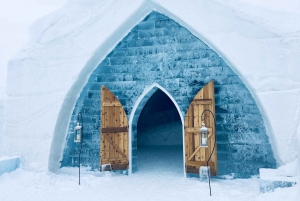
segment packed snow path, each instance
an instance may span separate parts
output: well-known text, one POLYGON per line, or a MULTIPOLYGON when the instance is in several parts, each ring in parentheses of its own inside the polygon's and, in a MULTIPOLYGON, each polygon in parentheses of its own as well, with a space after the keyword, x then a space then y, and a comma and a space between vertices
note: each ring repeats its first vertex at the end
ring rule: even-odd
POLYGON ((45 172, 38 172, 21 169, 0 176, 0 201, 42 201, 69 201, 96 200, 108 200, 140 201, 153 200, 157 201, 164 200, 180 201, 187 200, 193 200, 248 201, 284 200, 289 201, 296 200, 295 198, 297 191, 296 187, 277 189, 272 193, 259 194, 259 182, 258 178, 248 179, 224 180, 219 180, 213 179, 211 183, 212 189, 212 197, 209 196, 209 192, 208 183, 201 182, 196 178, 183 178, 182 153, 179 149, 162 149, 140 148, 138 154, 139 157, 138 164, 139 171, 130 176, 107 172, 103 173, 98 172, 82 171, 81 182, 80 187, 78 184, 78 168, 62 168, 57 173, 45 172), (157 160, 159 158, 164 160, 157 160))
POLYGON ((89 174, 83 174, 81 178, 81 186, 78 185, 78 170, 75 168, 63 168, 57 174, 46 172, 35 172, 19 169, 14 172, 5 174, 0 177, 0 187, 1 191, 0 196, 0 201, 54 201, 69 201, 96 200, 121 200, 140 201, 153 200, 157 201, 164 200, 180 201, 187 200, 200 200, 243 201, 251 200, 262 201, 270 200, 275 201, 284 200, 289 201, 296 200, 295 197, 297 191, 296 187, 280 189, 275 189, 275 192, 271 193, 260 194, 259 191, 258 179, 217 180, 212 180, 212 197, 209 197, 208 183, 202 183, 197 179, 184 178, 180 176, 161 174, 135 174, 129 177, 123 175, 106 173, 93 175, 89 174))
POLYGON ((138 147, 138 162, 137 160, 138 166, 138 172, 134 173, 141 175, 154 174, 163 176, 176 177, 183 177, 184 174, 183 169, 183 153, 182 146, 147 146, 143 147, 138 147))

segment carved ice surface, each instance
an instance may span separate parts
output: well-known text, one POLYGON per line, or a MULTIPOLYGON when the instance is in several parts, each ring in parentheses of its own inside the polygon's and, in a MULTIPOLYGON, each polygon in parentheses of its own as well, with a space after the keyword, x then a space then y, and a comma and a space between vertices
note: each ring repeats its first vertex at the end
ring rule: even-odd
POLYGON ((259 184, 260 188, 260 192, 263 193, 270 192, 274 192, 274 185, 273 181, 264 180, 260 180, 259 184))
MULTIPOLYGON (((133 106, 146 87, 156 83, 163 87, 174 98, 184 116, 191 101, 200 89, 211 80, 215 81, 216 116, 217 120, 217 131, 218 173, 222 175, 234 173, 238 177, 248 177, 258 173, 259 168, 275 168, 276 164, 263 121, 255 102, 249 91, 238 76, 230 68, 221 57, 202 41, 176 22, 161 14, 153 11, 128 34, 107 56, 95 69, 79 97, 70 120, 65 149, 63 155, 62 166, 78 166, 78 149, 73 141, 73 132, 76 121, 76 116, 79 111, 83 114, 84 122, 82 161, 83 166, 90 166, 94 169, 98 169, 100 160, 100 88, 103 84, 116 95, 124 107, 127 117, 131 114, 133 106)), ((156 89, 145 96, 134 115, 132 139, 132 153, 133 169, 136 169, 137 129, 137 123, 141 110, 156 89)))
POLYGON ((110 171, 112 170, 111 164, 102 164, 100 170, 101 172, 110 171))

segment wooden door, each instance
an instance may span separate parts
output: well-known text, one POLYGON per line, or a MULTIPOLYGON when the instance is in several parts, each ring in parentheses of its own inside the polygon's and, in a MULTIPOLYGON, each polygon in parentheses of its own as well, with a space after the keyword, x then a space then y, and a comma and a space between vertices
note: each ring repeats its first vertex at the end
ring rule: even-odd
MULTIPOLYGON (((185 167, 186 173, 190 173, 199 174, 199 168, 202 166, 206 166, 214 145, 216 136, 215 133, 215 126, 213 117, 210 112, 204 112, 203 116, 205 124, 209 131, 208 148, 200 147, 200 129, 202 125, 201 115, 203 111, 207 109, 211 111, 215 115, 215 108, 214 87, 214 83, 215 82, 211 81, 198 92, 191 103, 187 112, 184 125, 185 131, 185 167)), ((211 175, 217 175, 217 148, 215 147, 211 158, 209 164, 211 171, 211 175)))
POLYGON ((123 108, 120 102, 116 96, 109 90, 106 87, 102 86, 101 91, 101 127, 100 136, 101 140, 100 151, 100 166, 106 164, 111 164, 112 170, 123 170, 128 169, 128 122, 127 117, 123 108))

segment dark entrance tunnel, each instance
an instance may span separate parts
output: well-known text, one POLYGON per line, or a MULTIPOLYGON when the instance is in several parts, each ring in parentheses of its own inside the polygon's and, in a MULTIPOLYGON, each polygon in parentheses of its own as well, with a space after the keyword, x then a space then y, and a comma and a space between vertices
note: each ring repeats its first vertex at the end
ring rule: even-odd
POLYGON ((172 101, 162 90, 158 89, 149 99, 141 112, 137 125, 137 139, 138 169, 139 172, 153 172, 158 171, 173 174, 178 174, 182 175, 183 169, 183 150, 182 123, 177 109, 172 101))

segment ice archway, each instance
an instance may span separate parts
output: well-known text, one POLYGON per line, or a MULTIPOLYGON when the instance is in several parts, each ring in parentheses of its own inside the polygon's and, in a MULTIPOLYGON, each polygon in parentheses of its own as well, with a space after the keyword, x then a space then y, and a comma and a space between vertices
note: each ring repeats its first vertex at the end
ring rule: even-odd
POLYGON ((147 17, 135 26, 114 48, 108 55, 102 52, 110 48, 99 47, 100 54, 105 57, 98 66, 97 62, 101 56, 94 56, 83 70, 83 74, 88 76, 84 79, 79 79, 73 86, 64 102, 63 109, 60 114, 56 126, 56 130, 53 140, 49 163, 50 169, 54 169, 62 156, 62 166, 76 165, 76 150, 70 139, 77 111, 82 111, 85 115, 86 128, 89 137, 85 144, 86 151, 84 156, 83 164, 96 168, 99 163, 99 147, 96 143, 99 139, 99 109, 100 85, 104 85, 116 94, 125 108, 127 115, 131 114, 135 104, 147 86, 157 82, 177 103, 182 118, 185 113, 190 102, 194 96, 205 84, 214 78, 216 85, 215 89, 217 118, 219 122, 217 126, 218 136, 219 164, 221 169, 220 174, 236 173, 239 177, 246 177, 257 173, 259 167, 272 167, 276 165, 266 130, 264 126, 261 115, 251 94, 240 78, 214 50, 182 26, 168 17, 153 10, 147 17), (66 141, 63 157, 61 152, 66 141), (88 73, 90 68, 94 68, 92 74, 88 73), (78 89, 82 89, 79 95, 78 89))
MULTIPOLYGON (((137 100, 134 105, 132 111, 130 115, 129 124, 130 125, 129 130, 129 145, 130 155, 129 174, 131 174, 134 169, 135 169, 137 164, 136 165, 137 141, 137 126, 138 120, 143 109, 146 103, 156 90, 160 89, 162 91, 169 97, 175 106, 179 114, 181 120, 182 130, 182 139, 184 139, 184 133, 183 122, 184 124, 183 116, 179 107, 174 98, 169 94, 167 90, 166 90, 158 84, 156 83, 155 83, 150 86, 146 87, 144 91, 137 100)), ((184 155, 184 149, 182 146, 183 150, 183 157, 184 155)))

